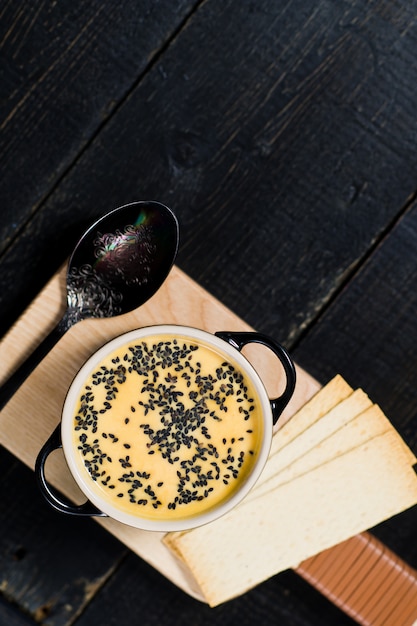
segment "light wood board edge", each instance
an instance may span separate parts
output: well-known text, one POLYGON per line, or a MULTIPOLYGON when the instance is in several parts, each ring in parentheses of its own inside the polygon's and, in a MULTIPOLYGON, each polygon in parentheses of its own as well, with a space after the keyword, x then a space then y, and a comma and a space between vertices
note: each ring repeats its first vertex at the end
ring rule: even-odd
MULTIPOLYGON (((72 327, 35 370, 0 413, 0 443, 33 470, 38 451, 60 420, 60 414, 66 391, 79 368, 89 355, 104 343, 119 334, 143 326, 166 323, 194 326, 212 332, 223 330, 246 331, 252 328, 175 266, 162 287, 146 304, 131 313, 112 319, 83 321, 72 327)), ((65 308, 65 280, 66 270, 64 266, 49 282, 0 342, 0 382, 6 380, 37 344, 58 322, 65 308)), ((137 530, 112 521, 97 518, 99 522, 127 546, 189 594, 201 600, 205 600, 189 571, 162 543, 160 534, 137 530)), ((320 384, 301 368, 297 367, 297 382, 294 396, 280 419, 281 426, 320 389, 320 384)), ((55 453, 48 461, 48 478, 53 485, 75 501, 80 501, 80 493, 68 471, 61 454, 55 453)), ((276 359, 265 350, 256 352, 252 350, 248 356, 259 373, 271 395, 276 393, 276 359)), ((279 328, 274 339, 280 341, 279 328)))

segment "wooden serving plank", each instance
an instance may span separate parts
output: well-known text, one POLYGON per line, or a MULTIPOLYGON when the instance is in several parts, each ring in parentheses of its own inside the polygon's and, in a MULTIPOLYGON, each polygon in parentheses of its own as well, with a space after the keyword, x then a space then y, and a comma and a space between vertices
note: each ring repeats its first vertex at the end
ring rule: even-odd
MULTIPOLYGON (((212 332, 220 330, 252 330, 249 326, 175 266, 164 284, 148 303, 131 313, 112 319, 83 321, 71 328, 33 372, 0 414, 0 443, 26 464, 33 469, 39 450, 59 421, 66 391, 79 368, 89 355, 101 345, 115 336, 141 326, 166 323, 194 326, 212 332)), ((57 322, 65 308, 65 267, 50 281, 0 343, 0 385, 10 375, 57 322)), ((128 527, 112 520, 98 518, 99 522, 133 551, 143 558, 186 592, 201 600, 204 598, 190 573, 162 542, 163 533, 151 533, 128 527)), ((69 473, 61 452, 55 452, 48 460, 47 471, 50 482, 75 501, 82 501, 78 488, 69 473)), ((271 396, 280 391, 276 380, 277 360, 269 350, 255 345, 246 354, 259 372, 271 396)), ((312 397, 320 387, 317 381, 297 366, 297 382, 295 394, 280 420, 281 425, 312 397)), ((279 328, 274 338, 279 341, 279 328)))
MULTIPOLYGON (((175 266, 165 283, 154 297, 139 310, 111 320, 90 320, 79 323, 69 331, 31 375, 0 414, 0 443, 32 469, 39 449, 59 421, 66 390, 78 369, 91 352, 113 336, 140 326, 163 323, 175 323, 195 326, 213 332, 217 330, 252 330, 249 326, 175 266)), ((374 563, 373 538, 367 533, 362 533, 344 543, 341 549, 336 546, 303 563, 295 570, 337 605, 360 623, 367 625, 369 612, 373 610, 372 602, 362 606, 343 589, 336 588, 327 574, 329 566, 341 568, 347 552, 354 551, 358 542, 364 546, 358 559, 367 573, 360 578, 358 585, 365 590, 372 587, 375 578, 404 580, 403 589, 417 586, 417 577, 414 571, 384 547, 384 558, 368 574, 368 563, 374 563), (318 566, 323 574, 316 574, 318 566)), ((57 323, 65 308, 65 267, 49 282, 0 343, 0 384, 5 381, 37 344, 57 323)), ((190 571, 163 543, 164 533, 151 533, 128 527, 108 519, 97 518, 98 522, 134 552, 153 566, 185 592, 202 601, 207 601, 190 571)), ((320 385, 306 372, 297 366, 298 377, 295 394, 279 422, 278 427, 284 423, 319 390, 320 385)), ((82 501, 79 492, 65 465, 62 454, 55 452, 48 461, 47 471, 49 480, 71 498, 82 501)), ((277 367, 268 351, 257 349, 248 355, 259 371, 271 395, 277 391, 272 373, 277 367)), ((415 617, 415 613, 398 622, 399 626, 409 626, 415 617)), ((337 388, 344 381, 336 381, 335 397, 346 392, 337 388)), ((397 590, 389 594, 391 602, 396 602, 397 590)), ((332 397, 326 396, 325 400, 332 405, 332 397)), ((279 341, 279 328, 275 338, 279 341)))

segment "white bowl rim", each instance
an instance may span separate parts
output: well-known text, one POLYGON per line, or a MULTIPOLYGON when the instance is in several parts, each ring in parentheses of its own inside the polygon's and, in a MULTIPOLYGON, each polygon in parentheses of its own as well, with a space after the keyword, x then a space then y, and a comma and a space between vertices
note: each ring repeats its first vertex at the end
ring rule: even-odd
POLYGON ((81 367, 71 383, 63 405, 61 424, 61 436, 64 455, 70 471, 78 486, 87 498, 101 511, 115 520, 142 530, 161 531, 180 531, 190 529, 208 523, 222 516, 236 506, 252 488, 258 479, 266 463, 271 447, 273 431, 273 420, 270 400, 262 380, 252 365, 240 352, 226 341, 207 331, 189 326, 170 324, 162 324, 143 327, 120 334, 104 344, 89 357, 81 367), (252 470, 240 487, 227 499, 221 503, 196 515, 170 520, 155 520, 128 513, 116 507, 98 495, 86 473, 81 471, 75 460, 75 451, 72 443, 74 404, 77 400, 81 386, 89 374, 99 362, 110 353, 128 343, 156 335, 169 335, 197 340, 217 348, 222 352, 230 356, 250 378, 255 387, 262 406, 263 428, 263 439, 252 470))

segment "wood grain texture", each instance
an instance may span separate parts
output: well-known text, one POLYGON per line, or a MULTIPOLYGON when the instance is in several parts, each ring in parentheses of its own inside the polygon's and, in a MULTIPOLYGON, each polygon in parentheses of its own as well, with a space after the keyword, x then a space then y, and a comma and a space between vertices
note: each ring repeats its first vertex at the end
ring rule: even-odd
MULTIPOLYGON (((3 448, 0 448, 0 467, 2 479, 0 483, 0 496, 2 504, 0 511, 0 584, 1 596, 39 623, 62 625, 70 623, 76 614, 80 612, 108 579, 126 554, 127 549, 91 520, 76 520, 65 518, 58 520, 55 513, 46 507, 43 498, 37 491, 33 473, 3 448)), ((3 617, 0 603, 0 624, 14 624, 10 610, 10 621, 3 617)))
POLYGON ((21 5, 10 1, 2 2, 0 29, 0 44, 2 56, 2 70, 0 120, 0 158, 7 166, 7 175, 0 178, 3 220, 0 226, 0 253, 7 246, 59 179, 114 111, 152 61, 155 55, 181 24, 195 4, 190 0, 176 0, 162 4, 146 0, 139 3, 99 2, 94 0, 86 5, 81 2, 62 1, 53 3, 37 0, 21 5))
MULTIPOLYGON (((415 409, 417 402, 417 376, 414 364, 415 360, 416 326, 415 313, 417 302, 417 274, 414 253, 417 241, 417 205, 413 205, 355 278, 348 290, 344 291, 294 352, 298 361, 319 379, 324 380, 337 370, 354 385, 360 380, 374 401, 378 403, 413 450, 417 450, 417 419, 415 409)), ((376 534, 413 566, 417 567, 417 506, 375 530, 376 534)))
POLYGON ((417 204, 414 204, 368 261, 352 282, 348 290, 342 294, 300 345, 296 353, 314 376, 324 379, 330 376, 337 359, 340 373, 354 386, 361 380, 374 401, 379 404, 411 446, 417 449, 417 418, 415 410, 417 395, 417 372, 414 365, 416 322, 415 313, 417 302, 417 267, 414 254, 403 254, 415 249, 417 234, 417 204))
POLYGON ((362 626, 386 626, 390 624, 397 626, 414 626, 417 619, 417 571, 398 562, 398 558, 381 543, 368 533, 361 533, 329 551, 325 551, 303 563, 297 568, 297 572, 317 588, 362 626))
POLYGON ((138 563, 132 555, 126 561, 123 568, 117 571, 100 595, 100 600, 92 603, 77 621, 77 626, 101 626, 106 618, 106 626, 119 626, 121 616, 128 615, 139 621, 145 615, 145 622, 147 626, 187 624, 198 624, 198 626, 211 626, 216 623, 225 626, 251 626, 255 623, 261 626, 268 626, 272 623, 284 626, 296 626, 314 624, 328 624, 342 626, 352 626, 354 622, 328 601, 319 595, 304 581, 292 572, 267 581, 259 588, 253 590, 238 600, 227 603, 214 609, 197 602, 188 596, 178 594, 173 586, 157 572, 144 563, 138 563))
MULTIPOLYGON (((124 316, 117 320, 91 321, 74 329, 66 344, 64 340, 53 349, 57 356, 53 364, 53 354, 49 355, 39 369, 50 364, 58 378, 48 390, 48 403, 45 402, 46 390, 45 379, 54 379, 52 372, 36 378, 36 371, 2 414, 1 441, 13 450, 16 455, 30 465, 42 442, 39 435, 49 414, 59 413, 59 405, 50 410, 52 389, 54 396, 59 397, 59 389, 66 386, 62 363, 68 361, 76 372, 78 353, 82 344, 82 351, 89 349, 98 341, 103 342, 117 331, 126 330, 137 325, 139 315, 142 323, 154 323, 158 321, 181 321, 171 316, 184 316, 186 323, 199 323, 213 331, 224 323, 230 328, 248 329, 245 325, 175 267, 166 283, 152 300, 138 311, 124 316), (30 420, 36 423, 36 431, 28 421, 27 407, 31 405, 30 420), (32 399, 24 401, 26 387, 32 399), (71 350, 71 359, 62 357, 71 350), (178 293, 182 294, 181 301, 173 296, 178 293), (31 385, 35 387, 35 394, 30 391, 31 385), (158 320, 161 315, 169 317, 158 320)), ((64 268, 48 285, 1 343, 2 367, 0 373, 3 377, 19 363, 33 343, 34 338, 47 331, 48 327, 54 324, 64 305, 63 290, 64 268)), ((189 592, 200 598, 199 589, 193 590, 193 581, 187 575, 181 583, 182 572, 168 564, 160 568, 167 556, 159 542, 159 538, 145 533, 143 539, 137 531, 104 521, 104 526, 128 546, 189 592)), ((336 403, 340 407, 356 397, 355 406, 362 406, 363 400, 337 376, 329 387, 330 392, 322 399, 323 394, 315 395, 311 403, 303 408, 307 419, 314 419, 315 411, 320 415, 336 403), (349 398, 338 404, 350 394, 349 398)), ((75 607, 82 608, 112 571, 102 573, 102 578, 81 587, 75 581, 64 594, 63 590, 59 591, 60 596, 65 595, 67 611, 75 607)), ((35 596, 29 605, 23 605, 38 617, 52 619, 52 623, 65 623, 66 613, 61 609, 62 601, 58 604, 50 600, 39 604, 39 598, 35 596)), ((299 381, 295 401, 290 408, 290 413, 318 388, 303 371, 299 371, 299 381)), ((70 481, 61 478, 68 472, 61 463, 53 464, 55 474, 52 482, 74 496, 70 481)), ((4 576, 8 583, 8 592, 12 597, 16 586, 13 569, 4 576)), ((18 561, 26 557, 28 549, 21 545, 13 551, 14 559, 18 561)), ((77 546, 80 557, 77 567, 84 568, 85 546, 78 540, 77 546)), ((10 511, 11 507, 7 503, 10 482, 4 480, 6 510, 10 511)), ((291 440, 292 425, 291 421, 284 430, 291 440)), ((88 545, 91 550, 97 550, 97 542, 92 542, 88 537, 88 545)), ((271 384, 270 368, 268 364, 264 371, 271 384)), ((18 481, 18 472, 14 471, 11 477, 11 481, 18 481)), ((257 366, 262 366, 265 357, 264 353, 257 366)), ((50 424, 45 438, 52 429, 55 422, 50 424)), ((59 584, 59 578, 54 577, 54 587, 59 584)), ((73 531, 72 520, 65 520, 73 531)), ((308 573, 308 562, 301 572, 308 573)), ((72 552, 73 548, 67 541, 66 545, 72 552)), ((44 522, 42 514, 40 522, 41 529, 44 522)), ((21 599, 22 604, 28 601, 26 597, 21 599)), ((366 561, 367 554, 361 556, 366 561)))
MULTIPOLYGON (((11 3, 2 4, 2 63, 6 108, 1 118, 4 123, 16 102, 22 102, 7 127, 0 128, 2 147, 2 227, 8 238, 0 264, 0 332, 1 336, 65 259, 84 226, 106 210, 131 200, 151 198, 167 202, 180 216, 182 239, 178 265, 252 326, 275 335, 290 348, 300 342, 296 357, 324 383, 342 364, 347 380, 370 391, 409 442, 414 441, 414 345, 416 338, 413 307, 415 232, 409 221, 398 249, 395 240, 386 266, 378 248, 365 280, 353 281, 350 297, 350 278, 386 233, 416 190, 416 1, 337 2, 290 0, 284 4, 269 2, 200 2, 192 18, 184 23, 185 12, 180 12, 178 36, 163 47, 172 30, 165 22, 165 15, 172 17, 172 2, 153 3, 154 12, 146 13, 146 5, 121 7, 115 3, 11 3), (320 315, 335 297, 340 327, 330 324, 306 342, 320 315), (141 54, 142 40, 134 26, 145 24, 150 32, 152 72, 141 54), (48 73, 48 67, 60 69, 60 53, 69 63, 63 67, 73 82, 60 83, 60 71, 48 73), (33 217, 19 230, 16 214, 33 217), (122 12, 135 12, 134 20, 118 20, 122 12)), ((177 614, 200 623, 269 623, 271 614, 277 623, 304 625, 353 623, 291 572, 278 576, 244 599, 213 615, 181 595, 158 575, 131 556, 92 602, 83 623, 115 623, 126 608, 135 619, 146 612, 149 623, 176 624, 177 614), (160 604, 150 612, 146 600, 154 594, 160 604), (113 589, 122 594, 114 605, 113 589)), ((415 510, 376 529, 379 537, 415 565, 417 514, 415 510)), ((56 568, 38 570, 36 559, 13 562, 30 589, 36 584, 40 606, 51 597, 56 568)), ((20 534, 30 537, 29 526, 23 478, 17 484, 14 505, 20 534)), ((68 531, 60 535, 77 556, 77 535, 68 531)), ((49 564, 58 550, 42 542, 49 564)), ((43 523, 43 533, 58 532, 50 518, 43 523)), ((53 624, 62 619, 52 611, 44 623, 53 624)), ((75 607, 67 622, 77 620, 75 607)), ((195 6, 177 2, 175 8, 195 6)), ((33 545, 43 537, 40 528, 33 545)), ((0 450, 7 466, 8 454, 0 450)))
POLYGON ((35 622, 27 615, 17 607, 11 605, 0 596, 0 623, 5 624, 9 626, 35 626, 35 622))
MULTIPOLYGON (((34 371, 2 411, 0 415, 0 442, 19 459, 33 469, 37 454, 58 423, 68 387, 80 367, 92 352, 116 335, 141 326, 165 323, 187 324, 213 332, 217 330, 252 330, 246 324, 178 269, 174 267, 162 287, 146 304, 130 313, 112 319, 86 320, 73 326, 34 371)), ((55 323, 63 306, 63 269, 52 280, 0 343, 1 364, 0 377, 4 380, 27 354, 35 339, 55 323)), ((162 572, 182 589, 202 600, 202 595, 192 576, 172 556, 161 542, 162 534, 140 531, 112 521, 99 519, 99 523, 129 548, 162 572)), ((48 481, 76 502, 84 500, 69 472, 62 455, 51 455, 46 468, 48 481)), ((250 360, 258 371, 272 396, 278 391, 277 381, 283 373, 272 351, 256 348, 251 351, 250 360)), ((318 390, 319 386, 309 375, 298 368, 298 379, 295 393, 282 416, 284 422, 318 390)))
MULTIPOLYGON (((41 395, 48 391, 48 383, 42 382, 42 370, 48 369, 46 377, 56 378, 54 368, 58 366, 66 379, 59 380, 59 386, 65 390, 83 362, 98 347, 116 335, 141 326, 170 323, 194 326, 212 333, 221 330, 235 330, 248 331, 253 329, 179 269, 174 266, 166 280, 158 291, 148 302, 131 312, 114 318, 85 320, 73 326, 61 340, 58 345, 39 366, 40 370, 31 374, 27 381, 11 400, 10 405, 1 413, 7 419, 8 411, 19 412, 19 397, 22 396, 33 409, 32 401, 40 405, 40 413, 42 401, 41 395), (63 357, 71 353, 71 360, 63 357)), ((2 357, 0 364, 0 381, 6 380, 8 376, 27 356, 37 341, 47 333, 59 320, 65 305, 65 266, 49 282, 27 310, 16 322, 10 331, 0 342, 2 357)), ((257 370, 271 396, 280 392, 280 379, 282 368, 276 370, 277 360, 271 351, 256 346, 249 350, 245 348, 245 353, 257 370)), ((297 368, 297 385, 291 400, 280 418, 278 426, 283 423, 321 387, 308 373, 297 368)), ((18 427, 12 420, 8 420, 11 440, 15 440, 14 433, 18 427)), ((34 465, 32 457, 24 452, 19 457, 30 465, 34 465)), ((25 447, 18 441, 18 448, 23 451, 25 447)), ((55 393, 52 384, 51 393, 55 393)), ((59 410, 59 402, 55 408, 59 410)))
POLYGON ((205 2, 102 130, 2 261, 2 330, 10 321, 21 297, 25 272, 17 270, 18 264, 32 261, 43 276, 61 262, 71 246, 67 232, 57 228, 61 223, 77 225, 129 200, 150 198, 162 200, 177 212, 183 233, 178 265, 250 324, 266 332, 278 331, 283 342, 290 345, 317 315, 399 213, 415 187, 415 150, 417 123, 412 105, 417 74, 412 55, 416 44, 415 3, 399 2, 385 10, 380 3, 328 3, 318 0, 307 6, 300 0, 282 4, 226 1, 220 10, 215 3, 205 2))

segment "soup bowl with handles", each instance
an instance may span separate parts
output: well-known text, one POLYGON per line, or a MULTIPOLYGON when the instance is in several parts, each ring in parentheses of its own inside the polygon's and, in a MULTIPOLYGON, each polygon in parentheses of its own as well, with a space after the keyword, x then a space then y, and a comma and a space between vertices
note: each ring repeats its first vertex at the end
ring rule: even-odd
POLYGON ((274 425, 292 397, 296 381, 295 367, 286 349, 268 336, 254 332, 218 332, 214 334, 192 327, 175 325, 155 325, 127 332, 111 340, 89 357, 71 383, 63 406, 61 422, 39 452, 35 469, 38 485, 49 504, 60 512, 77 516, 106 516, 142 530, 169 531, 189 529, 212 521, 225 514, 238 504, 256 483, 266 463, 271 445, 274 425), (70 472, 87 500, 79 505, 73 503, 51 486, 46 476, 45 467, 49 454, 61 447, 70 472), (284 390, 279 397, 270 398, 259 374, 241 351, 250 343, 265 345, 277 358, 277 381, 283 381, 284 390))

